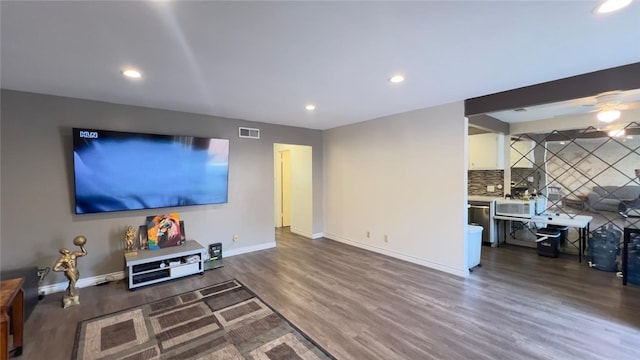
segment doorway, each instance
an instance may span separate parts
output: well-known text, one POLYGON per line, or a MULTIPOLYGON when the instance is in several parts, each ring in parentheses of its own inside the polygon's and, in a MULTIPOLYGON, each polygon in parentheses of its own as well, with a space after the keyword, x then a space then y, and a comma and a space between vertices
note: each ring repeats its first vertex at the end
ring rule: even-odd
POLYGON ((282 144, 275 143, 274 148, 274 223, 276 228, 289 226, 292 232, 312 239, 313 233, 313 212, 312 153, 312 147, 304 145, 282 144))

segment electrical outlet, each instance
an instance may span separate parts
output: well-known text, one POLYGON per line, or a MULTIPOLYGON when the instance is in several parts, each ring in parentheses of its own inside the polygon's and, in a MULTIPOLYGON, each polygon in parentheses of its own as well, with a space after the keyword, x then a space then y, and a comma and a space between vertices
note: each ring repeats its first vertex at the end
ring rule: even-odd
POLYGON ((233 236, 233 241, 237 241, 238 240, 238 236, 239 235, 235 234, 233 236))
POLYGON ((370 238, 370 231, 367 231, 366 233, 366 237, 369 238, 370 238))
POLYGON ((487 188, 487 192, 495 192, 495 186, 493 185, 488 185, 487 188))
POLYGON ((384 237, 384 242, 388 242, 388 235, 385 234, 384 237))

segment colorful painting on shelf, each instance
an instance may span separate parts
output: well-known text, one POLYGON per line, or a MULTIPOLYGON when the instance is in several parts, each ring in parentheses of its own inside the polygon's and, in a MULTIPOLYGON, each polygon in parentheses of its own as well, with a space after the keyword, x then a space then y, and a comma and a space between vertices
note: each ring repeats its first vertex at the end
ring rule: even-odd
POLYGON ((176 213, 162 215, 148 216, 146 221, 147 229, 147 233, 148 249, 151 250, 174 246, 181 245, 185 242, 185 238, 181 232, 179 215, 176 213))

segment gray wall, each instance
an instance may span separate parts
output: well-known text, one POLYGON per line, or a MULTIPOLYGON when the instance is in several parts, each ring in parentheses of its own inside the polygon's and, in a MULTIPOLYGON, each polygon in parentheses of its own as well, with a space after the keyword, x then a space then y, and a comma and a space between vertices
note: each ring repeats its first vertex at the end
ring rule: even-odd
MULTIPOLYGON (((221 241, 224 251, 241 252, 274 242, 274 202, 273 143, 308 145, 313 146, 313 233, 322 231, 323 170, 322 165, 322 131, 186 113, 5 90, 1 91, 1 194, 0 269, 4 270, 30 265, 42 267, 53 265, 61 247, 73 248, 72 239, 80 233, 88 237, 88 255, 78 261, 81 278, 106 274, 123 270, 123 235, 127 224, 136 227, 143 224, 146 216, 170 211, 179 213, 185 223, 187 238, 197 240, 204 245, 221 241), (227 204, 82 215, 74 215, 72 161, 72 126, 112 130, 217 137, 230 139, 229 195, 227 204), (238 126, 261 128, 261 140, 238 139, 238 126), (239 235, 239 241, 232 242, 233 233, 239 235)), ((65 281, 61 273, 53 273, 46 278, 45 285, 65 281)))
POLYGON ((403 113, 331 129, 324 132, 325 199, 324 204, 325 237, 460 276, 466 276, 469 272, 466 266, 467 222, 466 196, 467 192, 467 124, 464 117, 464 103, 460 101, 453 103, 403 113))

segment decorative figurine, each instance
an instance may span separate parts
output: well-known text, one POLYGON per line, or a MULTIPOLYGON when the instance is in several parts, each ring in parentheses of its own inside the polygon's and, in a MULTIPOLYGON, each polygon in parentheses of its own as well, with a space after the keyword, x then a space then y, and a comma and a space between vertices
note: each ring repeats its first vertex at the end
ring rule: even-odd
POLYGON ((53 267, 53 271, 59 272, 64 271, 65 275, 69 280, 69 284, 63 299, 63 308, 65 308, 79 304, 79 295, 78 290, 75 285, 79 278, 79 273, 76 262, 77 257, 85 256, 87 252, 84 246, 88 240, 83 236, 78 236, 73 239, 73 244, 80 247, 80 251, 76 251, 72 252, 65 248, 60 249, 59 251, 62 255, 56 262, 53 267))
POLYGON ((126 230, 125 237, 126 244, 127 248, 126 253, 129 254, 135 255, 138 253, 137 252, 134 246, 135 232, 134 228, 132 226, 128 226, 126 230))

